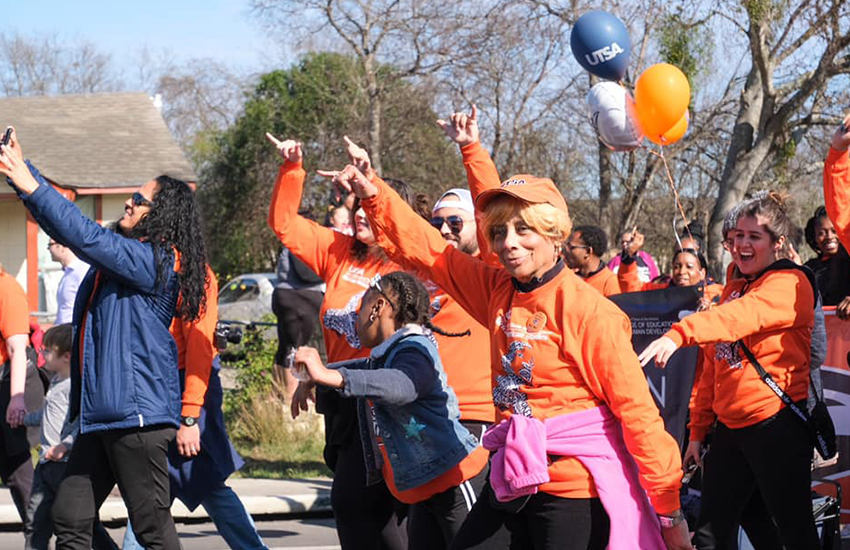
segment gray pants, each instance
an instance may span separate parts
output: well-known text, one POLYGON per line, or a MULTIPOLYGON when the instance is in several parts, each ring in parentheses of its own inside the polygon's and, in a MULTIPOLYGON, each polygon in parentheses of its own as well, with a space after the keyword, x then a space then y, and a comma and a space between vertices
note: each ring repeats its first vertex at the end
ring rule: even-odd
MULTIPOLYGON (((29 519, 25 527, 25 550, 47 550, 50 538, 53 534, 53 522, 51 510, 54 500, 65 471, 66 463, 49 461, 38 464, 35 470, 30 498, 27 509, 27 515, 29 519)), ((92 546, 96 550, 117 550, 117 546, 106 531, 100 521, 95 521, 92 546)))

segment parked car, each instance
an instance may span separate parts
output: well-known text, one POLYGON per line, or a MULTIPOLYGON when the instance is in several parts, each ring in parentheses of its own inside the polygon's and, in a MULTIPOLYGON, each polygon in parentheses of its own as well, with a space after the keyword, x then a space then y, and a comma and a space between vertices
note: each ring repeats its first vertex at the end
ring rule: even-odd
MULTIPOLYGON (((218 298, 219 325, 225 325, 232 324, 244 329, 246 325, 261 323, 271 323, 267 326, 259 325, 264 337, 269 339, 276 338, 276 332, 273 325, 274 320, 271 305, 273 291, 278 279, 275 273, 250 273, 237 276, 220 287, 218 298)), ((238 355, 241 351, 241 345, 231 343, 225 350, 221 350, 223 357, 238 355)))

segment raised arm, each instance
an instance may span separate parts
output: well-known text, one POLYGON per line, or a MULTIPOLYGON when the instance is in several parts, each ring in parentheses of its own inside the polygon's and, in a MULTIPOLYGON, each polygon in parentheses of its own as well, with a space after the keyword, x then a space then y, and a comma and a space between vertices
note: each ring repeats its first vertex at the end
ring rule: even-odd
POLYGON ((620 256, 621 260, 619 269, 617 273, 617 277, 621 292, 625 293, 646 290, 646 286, 640 279, 638 274, 637 255, 644 243, 644 235, 639 232, 636 229, 632 231, 632 236, 628 245, 620 256))
MULTIPOLYGON (((480 143, 477 106, 473 104, 470 114, 460 113, 454 113, 448 121, 438 119, 437 124, 443 129, 447 136, 460 147, 469 187, 473 201, 483 192, 490 189, 499 187, 501 182, 499 174, 489 154, 480 143)), ((477 228, 477 238, 482 259, 492 265, 499 265, 498 258, 491 252, 488 236, 484 234, 483 224, 478 223, 477 228)))
POLYGON ((838 237, 845 249, 850 250, 850 157, 848 157, 848 146, 850 146, 850 115, 848 115, 841 127, 834 134, 829 152, 825 162, 823 179, 825 204, 828 215, 835 227, 838 237))
POLYGON ((3 146, 0 152, 0 173, 6 175, 30 212, 47 233, 68 247, 80 258, 128 286, 147 292, 154 292, 157 276, 157 262, 151 245, 135 239, 127 238, 101 226, 81 213, 77 206, 63 197, 48 184, 34 166, 24 161, 19 148, 3 146))
POLYGON ((447 244, 440 232, 415 213, 404 200, 375 175, 370 182, 351 165, 343 173, 343 177, 350 177, 376 235, 379 246, 385 249, 393 260, 408 265, 434 282, 455 299, 471 315, 481 324, 489 325, 488 310, 490 292, 502 280, 509 277, 503 269, 491 266, 462 252, 447 244))
POLYGON ((272 195, 268 217, 268 224, 285 246, 321 278, 326 279, 330 268, 331 252, 332 247, 350 248, 352 238, 298 215, 298 209, 301 201, 304 181, 306 174, 302 166, 301 144, 291 140, 280 141, 270 134, 265 135, 276 146, 284 160, 277 177, 272 195))

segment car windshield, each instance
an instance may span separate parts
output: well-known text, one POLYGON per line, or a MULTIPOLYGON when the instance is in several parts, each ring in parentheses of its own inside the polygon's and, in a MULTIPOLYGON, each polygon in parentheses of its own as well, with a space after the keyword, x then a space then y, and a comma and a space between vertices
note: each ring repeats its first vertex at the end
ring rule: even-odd
POLYGON ((257 280, 248 278, 241 278, 229 282, 223 287, 219 294, 218 300, 219 304, 224 304, 251 300, 260 294, 260 289, 257 280))

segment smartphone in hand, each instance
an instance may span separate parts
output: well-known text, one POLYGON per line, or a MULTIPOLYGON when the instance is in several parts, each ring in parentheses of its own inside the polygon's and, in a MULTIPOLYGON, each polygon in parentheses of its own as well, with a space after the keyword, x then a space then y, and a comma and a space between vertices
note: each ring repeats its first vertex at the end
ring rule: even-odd
POLYGON ((12 132, 12 127, 8 127, 5 132, 2 138, 2 140, 0 140, 0 145, 7 145, 9 144, 12 132))
POLYGON ((685 485, 689 483, 698 469, 696 462, 692 461, 688 463, 685 469, 684 474, 682 478, 682 484, 685 485))

